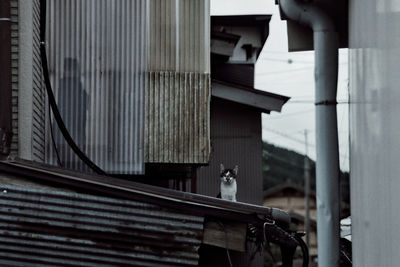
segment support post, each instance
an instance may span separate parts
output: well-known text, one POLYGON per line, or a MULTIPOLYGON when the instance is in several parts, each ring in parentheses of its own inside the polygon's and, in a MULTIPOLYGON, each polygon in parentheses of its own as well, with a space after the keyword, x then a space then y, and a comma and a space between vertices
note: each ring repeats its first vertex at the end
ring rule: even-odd
POLYGON ((339 266, 339 212, 340 208, 339 203, 339 159, 336 103, 338 65, 338 36, 332 19, 323 11, 314 4, 310 4, 294 0, 279 0, 279 4, 283 15, 289 19, 309 27, 313 30, 315 57, 315 93, 316 115, 316 147, 317 152, 316 171, 317 213, 318 249, 318 265, 324 267, 332 267, 339 266))

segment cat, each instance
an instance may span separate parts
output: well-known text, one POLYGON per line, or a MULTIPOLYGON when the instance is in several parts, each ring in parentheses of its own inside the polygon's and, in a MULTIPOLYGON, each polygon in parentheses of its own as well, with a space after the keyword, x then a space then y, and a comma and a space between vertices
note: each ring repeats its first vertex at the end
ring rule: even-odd
POLYGON ((238 168, 237 164, 233 169, 225 169, 224 165, 220 163, 220 181, 221 179, 220 188, 220 195, 219 193, 220 198, 236 202, 237 184, 236 179, 238 172, 238 168))

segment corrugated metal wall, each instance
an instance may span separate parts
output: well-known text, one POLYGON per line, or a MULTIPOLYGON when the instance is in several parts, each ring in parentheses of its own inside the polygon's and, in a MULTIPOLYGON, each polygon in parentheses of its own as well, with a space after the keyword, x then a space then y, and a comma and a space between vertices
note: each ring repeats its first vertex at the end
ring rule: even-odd
POLYGON ((150 71, 170 71, 210 73, 210 11, 209 0, 150 0, 150 18, 149 63, 148 67, 150 71))
MULTIPOLYGON (((148 4, 146 0, 91 0, 79 1, 54 0, 48 1, 47 46, 51 81, 61 114, 72 136, 83 151, 97 164, 108 173, 139 174, 144 173, 144 89, 145 85, 147 25, 148 4)), ((84 169, 80 161, 65 143, 53 121, 57 145, 61 155, 61 159, 66 167, 80 170, 84 169)), ((48 162, 56 164, 56 155, 51 143, 49 127, 48 128, 47 146, 48 162)))
POLYGON ((58 192, 1 185, 0 190, 0 264, 10 266, 122 266, 126 265, 135 266, 197 266, 199 257, 197 251, 202 239, 203 225, 203 218, 169 211, 157 206, 138 202, 66 192, 58 192))
POLYGON ((262 177, 262 153, 261 130, 261 112, 243 105, 216 98, 212 98, 211 111, 211 145, 212 149, 210 165, 206 167, 201 167, 198 173, 197 182, 197 193, 210 196, 216 197, 220 190, 220 180, 219 175, 221 162, 227 168, 232 168, 236 165, 240 166, 237 179, 238 187, 237 198, 239 202, 244 202, 258 205, 262 205, 263 184, 262 177))
POLYGON ((209 159, 210 147, 209 140, 210 114, 209 116, 210 104, 210 79, 208 74, 195 73, 163 72, 150 72, 148 75, 148 86, 146 94, 146 162, 183 163, 207 163, 209 159))
POLYGON ((33 30, 32 38, 33 38, 33 53, 32 70, 33 72, 32 77, 33 79, 32 86, 33 84, 32 93, 32 160, 42 162, 45 160, 45 110, 46 112, 45 103, 45 90, 42 78, 42 72, 40 52, 40 0, 33 0, 32 4, 33 8, 32 26, 33 30))
POLYGON ((13 135, 11 143, 11 151, 10 156, 18 156, 18 43, 18 39, 19 41, 18 34, 18 0, 10 0, 11 14, 11 76, 12 98, 12 129, 13 135))
POLYGON ((400 56, 400 1, 396 0, 386 1, 362 0, 349 1, 349 89, 350 173, 352 240, 352 252, 353 266, 358 267, 389 266, 398 266, 400 261, 400 233, 399 229, 400 221, 399 205, 400 173, 400 126, 399 122, 400 106, 400 92, 399 88, 400 80, 399 70, 400 56))
POLYGON ((146 97, 146 162, 159 163, 207 163, 209 159, 209 118, 210 96, 210 28, 210 19, 209 0, 151 0, 150 5, 150 22, 148 78, 146 97))
POLYGON ((18 35, 19 31, 18 30, 18 0, 10 0, 11 14, 11 53, 12 53, 11 57, 12 79, 12 130, 13 134, 11 146, 11 151, 10 156, 18 156, 18 59, 18 54, 19 56, 18 49, 19 41, 18 35))

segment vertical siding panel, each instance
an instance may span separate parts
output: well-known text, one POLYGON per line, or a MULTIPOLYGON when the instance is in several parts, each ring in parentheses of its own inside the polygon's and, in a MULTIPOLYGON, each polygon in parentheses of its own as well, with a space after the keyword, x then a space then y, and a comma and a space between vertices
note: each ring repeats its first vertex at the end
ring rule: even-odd
POLYGON ((199 158, 200 157, 199 148, 199 137, 199 122, 197 114, 201 115, 199 113, 198 107, 199 107, 198 101, 199 81, 200 83, 199 77, 199 73, 196 73, 195 76, 194 88, 193 101, 193 107, 192 107, 194 111, 193 116, 193 124, 194 134, 193 136, 194 140, 193 144, 194 148, 193 155, 193 161, 199 158))
POLYGON ((156 73, 156 82, 155 84, 156 86, 154 91, 155 95, 155 107, 154 105, 155 113, 155 119, 154 117, 155 123, 155 135, 154 142, 155 140, 154 147, 154 154, 161 152, 159 149, 159 144, 161 139, 160 136, 160 129, 159 131, 160 125, 160 112, 159 108, 160 104, 160 87, 161 73, 156 73))
POLYGON ((33 69, 33 86, 32 91, 33 99, 32 108, 33 106, 32 114, 33 118, 32 123, 33 123, 32 132, 32 159, 35 161, 44 162, 45 158, 45 138, 44 134, 45 124, 45 100, 44 89, 42 81, 41 62, 39 45, 40 37, 39 38, 40 32, 40 20, 39 15, 40 9, 38 0, 34 0, 33 5, 33 69))
POLYGON ((165 150, 164 145, 165 135, 164 118, 164 113, 165 101, 164 96, 165 90, 165 80, 164 75, 165 77, 165 72, 161 72, 160 75, 160 81, 158 91, 159 89, 160 95, 159 102, 157 107, 158 113, 158 124, 159 134, 158 132, 159 140, 159 145, 157 148, 158 152, 159 150, 161 154, 160 156, 162 161, 164 161, 165 150))
MULTIPOLYGON (((184 85, 186 80, 184 75, 179 75, 180 81, 179 86, 180 100, 179 107, 180 111, 179 128, 179 135, 180 137, 184 136, 185 128, 184 130, 185 125, 184 123, 185 113, 184 115, 185 109, 185 94, 184 85)), ((184 158, 185 140, 180 140, 179 145, 179 162, 184 163, 184 158)))
POLYGON ((170 105, 167 103, 170 101, 169 94, 169 88, 170 90, 169 83, 169 77, 170 73, 165 71, 164 76, 164 89, 163 87, 164 95, 164 101, 162 109, 163 111, 164 131, 164 146, 163 144, 164 150, 163 162, 168 162, 169 158, 169 153, 170 149, 169 148, 171 147, 169 143, 169 134, 170 130, 169 125, 169 116, 170 118, 169 107, 170 105))
POLYGON ((11 25, 11 75, 12 97, 12 130, 13 134, 11 143, 11 147, 10 156, 18 156, 18 70, 19 50, 18 52, 19 41, 18 34, 19 36, 18 25, 18 0, 10 0, 11 25))
POLYGON ((209 63, 207 59, 209 51, 209 0, 194 1, 190 0, 150 0, 150 22, 151 28, 149 36, 150 57, 147 71, 155 74, 154 79, 150 75, 148 92, 154 92, 154 96, 147 94, 151 99, 147 101, 146 111, 148 115, 146 118, 147 132, 153 131, 155 135, 147 135, 146 140, 146 147, 153 146, 160 149, 149 152, 146 157, 146 162, 185 163, 207 163, 209 156, 209 86, 209 63), (150 114, 153 109, 156 114, 150 114), (164 74, 163 78, 159 76, 164 74))
POLYGON ((188 127, 188 137, 189 135, 188 142, 188 153, 187 160, 188 158, 188 163, 193 162, 193 152, 194 132, 193 117, 195 112, 193 102, 193 95, 194 79, 195 73, 189 73, 189 86, 188 90, 189 94, 188 95, 187 107, 186 107, 188 114, 187 113, 188 127))
POLYGON ((179 162, 179 148, 178 150, 179 144, 179 123, 180 119, 179 106, 180 101, 179 80, 179 74, 175 72, 174 75, 174 87, 173 87, 175 99, 174 104, 174 147, 177 148, 172 151, 174 151, 174 155, 173 162, 179 162))
MULTIPOLYGON (((169 125, 168 123, 169 131, 169 143, 170 147, 174 147, 175 146, 174 131, 175 109, 175 105, 174 88, 175 84, 174 83, 175 79, 174 78, 175 74, 171 72, 172 73, 169 73, 170 80, 169 89, 169 125)), ((170 149, 168 155, 168 162, 174 162, 174 154, 172 149, 170 149)))
POLYGON ((209 110, 209 75, 197 73, 157 72, 149 72, 148 76, 149 78, 147 91, 146 108, 147 115, 146 120, 146 146, 149 150, 146 154, 146 162, 173 163, 207 163, 209 156, 209 110))
POLYGON ((148 146, 147 151, 148 157, 146 157, 146 160, 152 162, 154 161, 154 131, 155 127, 154 122, 155 122, 154 117, 154 107, 155 105, 154 100, 155 78, 156 80, 155 73, 149 73, 149 83, 148 81, 149 88, 147 88, 147 92, 149 92, 148 102, 149 104, 147 105, 148 109, 147 116, 147 121, 146 125, 148 125, 148 133, 146 136, 148 137, 147 148, 148 146))
MULTIPOLYGON (((81 114, 75 109, 70 109, 67 116, 72 121, 66 125, 75 125, 71 131, 72 136, 80 135, 81 129, 85 133, 83 142, 77 145, 97 164, 107 172, 129 174, 140 174, 144 172, 143 144, 144 112, 144 88, 146 81, 144 75, 146 70, 147 18, 147 11, 146 0, 130 1, 123 0, 107 1, 81 1, 53 0, 48 2, 48 15, 49 65, 52 85, 60 106, 67 104, 67 100, 76 104, 88 102, 88 111, 84 110, 81 114), (74 84, 66 80, 66 87, 76 88, 82 86, 88 95, 68 93, 62 100, 59 91, 64 74, 64 58, 74 58, 79 65, 79 69, 74 84)), ((82 171, 83 165, 62 142, 62 138, 58 131, 56 138, 64 160, 72 162, 66 166, 82 171)), ((48 163, 56 163, 55 154, 49 148, 48 163)), ((46 140, 48 147, 52 147, 48 130, 46 140)))
POLYGON ((212 107, 212 114, 211 137, 213 144, 213 153, 209 166, 201 168, 198 174, 198 180, 197 185, 198 193, 215 197, 219 191, 219 181, 218 177, 219 169, 219 164, 222 163, 228 168, 232 168, 236 165, 239 165, 238 183, 238 201, 250 203, 258 205, 262 204, 262 164, 261 159, 262 153, 261 134, 261 116, 259 111, 252 109, 240 104, 230 102, 223 100, 213 99, 212 107))

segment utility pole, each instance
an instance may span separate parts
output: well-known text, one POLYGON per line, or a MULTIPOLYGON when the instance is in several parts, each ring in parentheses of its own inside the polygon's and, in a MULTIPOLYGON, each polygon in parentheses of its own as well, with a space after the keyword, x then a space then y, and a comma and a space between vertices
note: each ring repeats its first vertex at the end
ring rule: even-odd
POLYGON ((306 234, 306 242, 307 246, 310 246, 310 203, 309 199, 310 191, 310 167, 308 155, 308 133, 307 129, 304 130, 305 144, 305 149, 304 166, 304 170, 305 190, 305 216, 304 227, 306 234))

